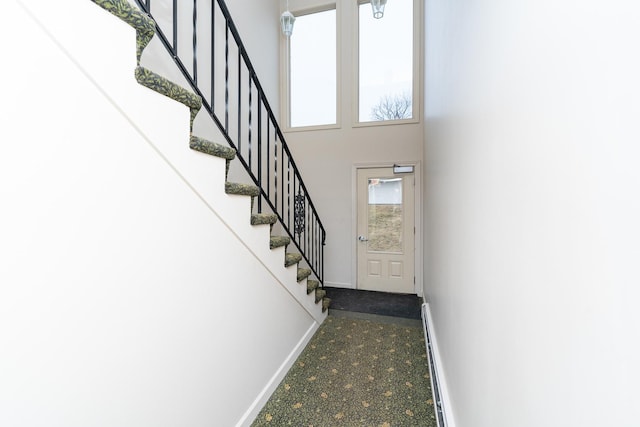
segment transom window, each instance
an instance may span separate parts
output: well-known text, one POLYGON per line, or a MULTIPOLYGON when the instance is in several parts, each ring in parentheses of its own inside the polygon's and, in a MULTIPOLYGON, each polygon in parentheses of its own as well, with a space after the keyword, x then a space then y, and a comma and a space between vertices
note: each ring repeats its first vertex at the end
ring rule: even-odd
POLYGON ((409 119, 413 118, 413 50, 414 31, 413 26, 413 0, 389 0, 386 5, 383 18, 377 20, 373 17, 371 4, 367 2, 359 5, 359 57, 358 78, 359 82, 358 121, 365 122, 409 119))
POLYGON ((290 38, 290 77, 289 81, 290 95, 290 127, 297 127, 331 125, 336 124, 337 117, 336 110, 336 15, 335 9, 298 16, 296 19, 293 33, 290 38))

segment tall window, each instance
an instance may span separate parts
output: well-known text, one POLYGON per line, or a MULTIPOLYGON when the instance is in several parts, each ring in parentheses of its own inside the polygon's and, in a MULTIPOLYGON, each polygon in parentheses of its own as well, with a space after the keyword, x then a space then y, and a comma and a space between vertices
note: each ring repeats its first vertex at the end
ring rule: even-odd
POLYGON ((290 40, 290 127, 330 125, 336 123, 336 13, 333 8, 326 11, 299 16, 296 19, 294 30, 290 40))
POLYGON ((359 4, 359 122, 409 119, 413 117, 413 42, 414 38, 413 17, 413 0, 393 0, 387 2, 383 19, 373 19, 370 2, 359 4))

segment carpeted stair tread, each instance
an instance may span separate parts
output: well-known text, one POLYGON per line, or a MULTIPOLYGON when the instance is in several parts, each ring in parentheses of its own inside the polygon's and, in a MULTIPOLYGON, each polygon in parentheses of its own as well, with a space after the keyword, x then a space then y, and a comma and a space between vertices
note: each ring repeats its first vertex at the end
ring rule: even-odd
POLYGON ((135 77, 139 84, 181 103, 190 108, 191 114, 191 125, 202 105, 202 100, 199 96, 162 76, 146 68, 138 66, 135 71, 135 77))
POLYGON ((172 99, 184 104, 186 106, 195 109, 200 109, 202 105, 202 101, 200 97, 190 91, 160 75, 146 68, 140 66, 135 69, 135 76, 138 83, 172 99))
POLYGON ((315 292, 315 302, 316 304, 322 300, 326 295, 326 291, 322 289, 318 288, 315 292))
POLYGON ((329 307, 332 299, 324 297, 322 303, 322 312, 325 312, 329 307))
POLYGON ((298 268, 297 275, 297 281, 299 282, 308 277, 312 274, 311 270, 307 268, 298 268))
POLYGON ((286 253, 285 256, 285 267, 288 267, 298 263, 302 260, 302 255, 298 253, 286 253))
POLYGON ((96 4, 125 22, 136 30, 136 46, 137 62, 139 65, 142 52, 149 42, 153 37, 155 33, 155 23, 153 19, 137 8, 133 6, 126 0, 91 0, 96 4))
POLYGON ((190 136, 190 148, 197 151, 214 156, 222 158, 229 160, 233 160, 236 155, 236 150, 232 148, 213 142, 207 140, 196 136, 190 136))
POLYGON ((270 249, 274 249, 280 247, 289 245, 291 239, 287 236, 271 236, 270 239, 270 249))
POLYGON ((319 281, 312 279, 308 279, 307 282, 307 294, 309 294, 315 290, 319 287, 319 281))
POLYGON ((278 218, 276 214, 273 214, 261 213, 259 214, 252 214, 251 217, 251 225, 258 225, 267 224, 272 225, 276 223, 278 218))
POLYGON ((250 196, 254 197, 260 195, 260 188, 254 185, 238 183, 226 182, 225 185, 225 190, 227 194, 241 195, 250 196))

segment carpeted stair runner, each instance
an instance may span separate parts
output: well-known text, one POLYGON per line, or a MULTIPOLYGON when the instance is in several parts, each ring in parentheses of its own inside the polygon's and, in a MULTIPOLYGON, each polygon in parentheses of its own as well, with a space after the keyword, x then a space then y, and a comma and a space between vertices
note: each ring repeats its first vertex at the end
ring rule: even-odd
POLYGON ((272 225, 276 223, 277 221, 277 215, 273 214, 261 213, 257 214, 252 214, 251 217, 251 225, 256 225, 267 224, 272 225))
POLYGON ((315 291, 315 302, 317 303, 322 300, 322 312, 326 311, 329 307, 331 301, 326 295, 326 291, 320 288, 318 280, 311 279, 307 279, 307 295, 315 291))
POLYGON ((307 294, 309 294, 314 291, 319 287, 319 282, 315 280, 311 279, 308 279, 307 282, 307 294))
POLYGON ((234 149, 192 135, 190 138, 190 148, 197 151, 210 155, 226 159, 225 180, 228 176, 231 161, 236 158, 236 152, 234 149))
POLYGON ((306 268, 298 268, 297 277, 297 281, 299 282, 309 277, 311 273, 311 270, 306 268))
POLYGON ((279 247, 285 246, 285 247, 289 244, 291 239, 289 237, 285 236, 271 236, 270 241, 270 248, 273 249, 279 247))
POLYGON ((190 108, 191 117, 190 124, 191 131, 193 122, 202 105, 202 101, 200 97, 196 95, 184 88, 149 70, 143 67, 138 66, 135 71, 135 77, 138 83, 154 91, 181 103, 190 108))
POLYGON ((285 267, 288 267, 298 263, 302 260, 302 256, 300 254, 294 253, 286 253, 285 256, 285 267))
MULTIPOLYGON (((194 120, 202 106, 202 100, 199 96, 156 73, 150 70, 140 66, 140 59, 143 51, 155 34, 155 23, 153 19, 132 5, 126 0, 91 0, 97 5, 108 11, 128 24, 136 30, 136 50, 137 66, 134 73, 137 83, 183 104, 190 109, 190 126, 189 147, 195 151, 221 158, 226 159, 226 170, 225 179, 228 175, 230 163, 236 156, 236 151, 229 147, 218 144, 192 134, 194 120)), ((261 189, 254 185, 225 181, 225 192, 230 195, 246 196, 251 197, 251 210, 253 210, 253 199, 260 195, 261 189)), ((319 288, 318 282, 312 279, 308 279, 307 286, 307 294, 316 291, 315 300, 316 304, 322 302, 322 312, 327 311, 330 301, 325 296, 325 291, 319 288), (310 291, 308 282, 312 282, 312 288, 310 291)), ((271 230, 278 219, 277 215, 269 213, 251 213, 250 223, 255 226, 270 224, 271 230)), ((292 240, 286 236, 271 236, 269 244, 271 249, 288 246, 292 240)), ((288 267, 301 263, 302 255, 295 253, 285 253, 284 266, 288 267)), ((297 274, 298 283, 307 278, 313 273, 308 268, 298 267, 297 274)))
POLYGON ((321 301, 326 295, 326 291, 322 289, 316 289, 315 302, 317 303, 321 301))

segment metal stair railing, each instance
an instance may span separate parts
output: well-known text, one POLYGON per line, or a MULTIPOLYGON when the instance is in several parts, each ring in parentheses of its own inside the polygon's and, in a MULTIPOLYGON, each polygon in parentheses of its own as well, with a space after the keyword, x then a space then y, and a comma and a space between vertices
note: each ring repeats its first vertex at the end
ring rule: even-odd
POLYGON ((236 149, 238 158, 254 184, 261 189, 257 201, 257 210, 260 214, 265 206, 277 215, 283 228, 321 284, 324 278, 324 249, 326 233, 273 112, 224 0, 136 0, 139 7, 156 21, 156 32, 194 92, 202 98, 203 105, 230 147, 236 149))

